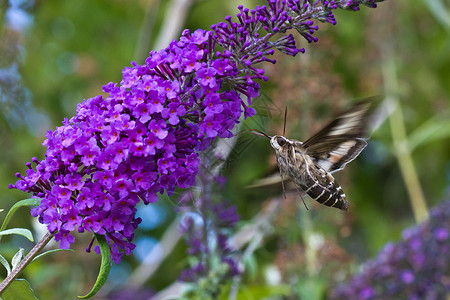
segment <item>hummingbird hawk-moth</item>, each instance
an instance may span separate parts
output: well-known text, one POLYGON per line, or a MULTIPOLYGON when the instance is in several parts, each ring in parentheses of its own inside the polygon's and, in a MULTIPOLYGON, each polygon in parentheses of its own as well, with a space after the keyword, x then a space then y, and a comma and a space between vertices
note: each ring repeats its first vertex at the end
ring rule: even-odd
POLYGON ((346 164, 356 158, 367 145, 369 127, 374 105, 373 101, 368 100, 357 103, 349 110, 342 114, 305 142, 287 138, 282 135, 270 136, 253 128, 253 133, 269 138, 271 146, 275 149, 277 162, 279 167, 284 191, 283 175, 287 175, 291 180, 313 199, 324 205, 338 208, 342 210, 348 210, 348 202, 342 189, 331 174, 344 168, 346 164))

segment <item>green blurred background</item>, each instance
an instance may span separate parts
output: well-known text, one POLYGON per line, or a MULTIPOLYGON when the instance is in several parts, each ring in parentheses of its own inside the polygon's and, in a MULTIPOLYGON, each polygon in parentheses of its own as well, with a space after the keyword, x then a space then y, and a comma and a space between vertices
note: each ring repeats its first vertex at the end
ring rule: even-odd
MULTIPOLYGON (((274 220, 272 230, 249 260, 242 284, 242 299, 254 299, 281 294, 304 299, 323 299, 328 289, 355 272, 360 263, 375 255, 386 243, 399 240, 402 230, 416 223, 408 189, 416 198, 421 192, 428 207, 432 207, 448 195, 450 178, 450 37, 450 4, 437 1, 388 1, 373 9, 362 7, 360 12, 336 11, 337 25, 319 24, 318 43, 310 44, 295 36, 307 53, 291 57, 276 53, 277 65, 264 65, 269 81, 262 83, 261 97, 253 102, 259 114, 243 123, 243 128, 257 128, 271 134, 282 133, 284 107, 288 106, 287 137, 304 140, 357 99, 375 95, 392 96, 397 110, 372 136, 370 144, 359 157, 336 176, 352 205, 348 213, 317 205, 308 198, 304 199, 310 210, 306 212, 297 193, 289 193, 274 220), (414 184, 415 173, 421 185, 414 184)), ((43 159, 44 149, 41 145, 46 131, 60 125, 62 120, 74 116, 77 103, 99 94, 104 83, 121 81, 121 70, 132 61, 143 63, 149 50, 167 47, 169 41, 178 37, 182 29, 209 29, 210 25, 224 20, 226 15, 236 15, 239 3, 251 8, 266 1, 177 0, 103 1, 0 1, 0 20, 3 25, 0 43, 1 78, 11 74, 9 83, 2 78, 0 125, 0 206, 7 211, 15 202, 29 195, 8 188, 8 183, 15 183, 14 173, 25 171, 25 163, 34 156, 43 159)), ((237 207, 242 217, 241 228, 282 193, 279 185, 252 188, 248 186, 276 171, 274 153, 266 139, 241 135, 223 171, 228 180, 224 193, 237 207)), ((73 252, 51 255, 29 266, 22 277, 28 278, 39 299, 71 299, 88 291, 95 280, 100 259, 97 255, 84 253, 90 236, 78 236, 73 252)), ((170 200, 163 196, 154 207, 142 213, 153 223, 137 231, 136 239, 144 249, 159 247, 159 241, 175 218, 176 195, 170 200)), ((140 286, 158 292, 173 283, 186 262, 185 245, 180 241, 154 273, 140 286)), ((141 263, 146 251, 126 258, 114 268, 98 300, 125 282, 141 263)), ((20 246, 28 250, 33 246, 21 236, 2 240, 0 253, 10 259, 20 246)), ((24 208, 9 226, 30 228, 33 220, 24 208)))

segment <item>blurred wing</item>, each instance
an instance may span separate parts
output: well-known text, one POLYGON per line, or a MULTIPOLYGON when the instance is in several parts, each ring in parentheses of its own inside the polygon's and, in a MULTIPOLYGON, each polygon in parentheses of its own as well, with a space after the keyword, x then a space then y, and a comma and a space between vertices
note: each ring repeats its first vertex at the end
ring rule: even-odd
POLYGON ((356 158, 362 150, 366 147, 367 143, 364 139, 336 139, 335 141, 327 143, 322 143, 325 144, 323 148, 318 148, 311 152, 307 150, 308 155, 318 164, 329 173, 335 172, 340 170, 344 168, 346 164, 356 158))
POLYGON ((328 172, 334 172, 343 169, 347 163, 351 161, 364 149, 367 144, 366 140, 368 136, 370 116, 373 110, 373 101, 366 100, 358 103, 348 111, 342 114, 319 132, 302 144, 308 155, 323 168, 328 172))

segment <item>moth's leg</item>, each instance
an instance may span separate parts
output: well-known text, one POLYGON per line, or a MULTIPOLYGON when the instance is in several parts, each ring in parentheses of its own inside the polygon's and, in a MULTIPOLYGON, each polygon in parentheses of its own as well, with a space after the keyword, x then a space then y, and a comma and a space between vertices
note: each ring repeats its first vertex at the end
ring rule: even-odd
POLYGON ((306 209, 309 210, 309 209, 306 204, 302 196, 301 192, 298 188, 297 186, 296 188, 297 192, 298 192, 301 199, 306 209))
POLYGON ((281 168, 279 167, 280 174, 282 187, 284 198, 286 199, 285 189, 284 182, 283 174, 281 168))

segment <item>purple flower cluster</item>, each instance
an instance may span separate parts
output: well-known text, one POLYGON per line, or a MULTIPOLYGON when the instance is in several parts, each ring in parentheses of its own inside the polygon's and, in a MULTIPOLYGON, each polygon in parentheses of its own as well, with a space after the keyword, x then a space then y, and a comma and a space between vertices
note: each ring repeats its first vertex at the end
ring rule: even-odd
POLYGON ((276 34, 294 28, 310 42, 318 41, 312 34, 318 29, 312 19, 336 24, 331 10, 338 7, 355 9, 360 3, 374 7, 379 0, 338 1, 268 0, 268 6, 259 6, 251 11, 240 6, 236 23, 227 16, 226 21, 213 26, 211 31, 198 30, 192 33, 185 29, 179 41, 173 41, 166 49, 151 52, 143 65, 133 64, 123 70, 123 78, 119 86, 111 82, 102 88, 109 95, 105 98, 100 95, 78 104, 76 115, 55 130, 47 133, 44 145, 47 149, 44 160, 31 159, 36 165, 33 170, 31 163, 27 163, 26 177, 17 173, 18 183, 9 187, 20 189, 42 199, 40 206, 31 211, 53 233, 61 248, 68 248, 74 239, 70 232, 76 229, 80 232, 89 231, 106 236, 111 247, 113 261, 120 261, 123 251, 129 255, 134 246, 131 242, 140 219, 135 217, 136 205, 140 200, 147 204, 157 200, 157 194, 166 191, 170 196, 176 188, 188 188, 194 184, 199 162, 198 152, 206 149, 216 137, 226 138, 232 136, 231 130, 239 121, 242 111, 246 118, 255 114, 250 101, 258 96, 259 85, 256 80, 267 80, 262 69, 255 67, 258 62, 276 62, 266 57, 273 54, 275 48, 286 54, 294 55, 305 50, 296 48, 293 36, 289 34, 274 41, 269 40, 276 34), (241 94, 246 97, 247 104, 241 98, 241 94), (264 29, 266 35, 260 36, 264 29))
POLYGON ((191 35, 186 30, 179 42, 174 41, 167 49, 151 53, 145 65, 136 65, 132 68, 125 68, 120 86, 110 83, 103 90, 110 95, 105 100, 101 95, 78 104, 76 115, 53 132, 49 131, 43 144, 47 147, 46 158, 41 161, 33 160, 37 165, 35 170, 28 163, 27 177, 21 177, 14 187, 32 193, 36 196, 42 198, 41 205, 31 212, 52 231, 57 231, 55 239, 60 242, 60 248, 68 248, 74 239, 69 232, 77 228, 79 232, 90 231, 107 236, 111 242, 113 256, 117 262, 121 256, 119 247, 130 253, 134 246, 131 242, 134 230, 141 221, 135 217, 137 203, 142 199, 146 204, 157 201, 157 192, 172 194, 175 187, 188 188, 194 184, 199 162, 197 151, 204 149, 210 140, 217 136, 226 137, 231 135, 229 130, 237 123, 241 113, 241 99, 235 91, 219 91, 222 85, 215 76, 236 76, 236 66, 222 58, 212 60, 207 58, 211 44, 211 33, 200 29, 191 35), (190 97, 184 97, 186 90, 190 91, 190 97), (197 91, 192 91, 193 85, 198 85, 197 91))
POLYGON ((363 266, 363 271, 344 285, 336 288, 333 293, 331 299, 359 299, 363 300, 374 299, 392 299, 431 300, 446 299, 450 291, 450 199, 430 210, 430 219, 425 223, 404 231, 402 237, 402 241, 396 244, 387 244, 375 259, 368 262, 363 266))
POLYGON ((241 273, 235 255, 237 252, 230 247, 228 239, 228 233, 234 229, 235 224, 240 218, 236 211, 236 207, 228 205, 226 202, 214 203, 209 199, 200 199, 204 207, 204 214, 188 212, 183 218, 180 224, 180 231, 185 238, 188 246, 187 252, 190 258, 189 267, 183 270, 180 275, 179 280, 187 282, 197 282, 202 278, 209 278, 209 275, 213 276, 216 282, 221 282, 225 279, 241 273))

